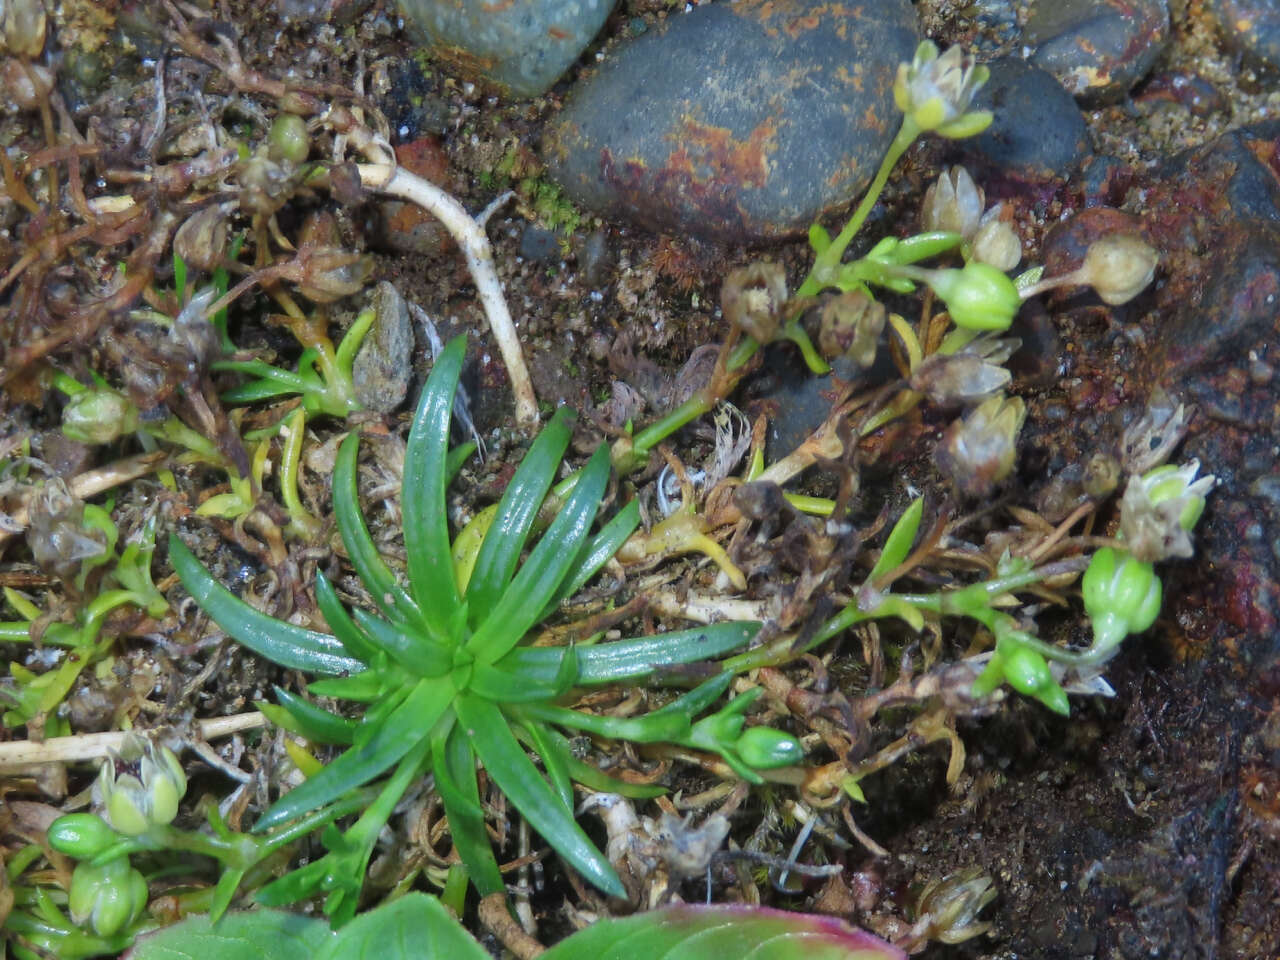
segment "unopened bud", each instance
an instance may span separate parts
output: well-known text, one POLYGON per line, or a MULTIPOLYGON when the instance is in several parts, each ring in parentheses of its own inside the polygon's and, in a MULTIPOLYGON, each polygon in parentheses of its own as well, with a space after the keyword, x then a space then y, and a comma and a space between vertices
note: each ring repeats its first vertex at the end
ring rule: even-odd
POLYGON ((1017 440, 1025 415, 1025 405, 1021 399, 998 395, 990 398, 948 428, 935 451, 935 459, 940 470, 967 497, 980 498, 990 495, 1011 473, 1015 464, 1017 440))
POLYGON ((1093 287, 1104 302, 1113 305, 1125 304, 1148 286, 1153 278, 1158 259, 1156 251, 1148 244, 1132 236, 1121 234, 1113 234, 1093 242, 1087 249, 1083 263, 1077 275, 1080 281, 1093 287))
MULTIPOLYGON (((1022 250, 1021 241, 1016 232, 1009 224, 995 216, 984 216, 983 221, 971 238, 970 243, 973 258, 1002 272, 1014 269, 1022 259, 1022 250)), ((998 211, 998 207, 994 207, 987 214, 998 211)))
POLYGON ((781 265, 770 261, 760 261, 733 270, 725 278, 721 291, 721 306, 725 318, 760 344, 771 342, 777 334, 788 295, 785 271, 781 265))
POLYGON ((1021 298, 1017 287, 1004 273, 992 266, 976 261, 971 261, 962 269, 946 269, 930 271, 926 281, 945 302, 952 319, 959 327, 972 330, 1007 330, 1021 305, 1021 298))
POLYGON ((1139 560, 1128 552, 1106 547, 1094 554, 1082 578, 1081 586, 1086 611, 1090 617, 1094 635, 1094 648, 1103 651, 1114 649, 1128 634, 1144 632, 1153 624, 1159 612, 1162 598, 1162 587, 1151 563, 1139 560))
POLYGON ((818 338, 819 349, 828 361, 846 355, 865 370, 873 364, 886 320, 886 312, 883 305, 861 290, 852 290, 831 298, 822 308, 818 338))
POLYGON ((63 432, 70 440, 87 444, 106 444, 137 429, 139 421, 139 410, 125 395, 104 387, 87 389, 70 398, 63 411, 63 432))
POLYGON ((921 212, 922 227, 927 231, 940 231, 957 233, 968 239, 978 228, 983 212, 985 197, 983 191, 978 187, 965 167, 957 165, 944 172, 926 191, 921 212))
POLYGON ((145 879, 140 872, 132 868, 127 857, 122 856, 97 866, 87 862, 80 863, 73 872, 68 895, 68 907, 72 919, 77 925, 86 926, 100 937, 111 937, 125 929, 137 919, 148 902, 148 891, 145 879))
POLYGON ((268 156, 275 162, 296 166, 305 161, 310 151, 310 137, 305 119, 293 113, 281 113, 274 119, 268 135, 268 156))
POLYGON ((799 763, 804 759, 804 750, 799 741, 792 735, 767 726, 754 726, 743 731, 734 745, 739 756, 745 764, 755 769, 774 769, 799 763))
POLYGON ((77 859, 87 860, 96 857, 121 839, 120 835, 115 831, 98 815, 86 813, 61 816, 51 824, 47 833, 50 846, 59 852, 77 859))

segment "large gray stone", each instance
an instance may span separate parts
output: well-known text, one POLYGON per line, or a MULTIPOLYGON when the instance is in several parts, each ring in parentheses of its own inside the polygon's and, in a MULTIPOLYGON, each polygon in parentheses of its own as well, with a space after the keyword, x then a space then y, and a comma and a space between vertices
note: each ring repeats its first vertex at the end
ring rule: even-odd
POLYGON ((623 217, 655 230, 728 242, 757 241, 800 233, 822 213, 852 200, 867 186, 901 121, 891 95, 898 62, 910 59, 918 39, 912 6, 904 0, 869 3, 820 3, 809 0, 744 0, 706 5, 668 20, 625 45, 578 89, 549 128, 543 147, 551 174, 576 202, 608 216, 623 217))

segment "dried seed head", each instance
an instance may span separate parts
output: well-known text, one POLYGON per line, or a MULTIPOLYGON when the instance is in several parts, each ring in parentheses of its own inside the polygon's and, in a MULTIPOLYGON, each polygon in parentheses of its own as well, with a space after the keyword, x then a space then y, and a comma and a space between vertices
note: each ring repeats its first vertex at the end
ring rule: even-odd
POLYGON ((963 495, 974 498, 988 497, 1011 473, 1015 464, 1017 439, 1025 417, 1025 405, 1020 398, 1009 398, 999 394, 985 401, 965 416, 951 424, 935 450, 935 460, 940 470, 963 495))
POLYGON ((1157 387, 1151 393, 1141 416, 1124 431, 1121 440, 1121 459, 1125 473, 1142 474, 1164 463, 1172 451, 1186 434, 1191 414, 1183 404, 1175 402, 1162 387, 1157 387))
POLYGON ((818 347, 828 361, 847 355, 864 370, 872 365, 886 321, 885 307, 862 290, 852 290, 829 299, 821 310, 818 347))
POLYGON ((1135 237, 1121 234, 1115 234, 1099 239, 1090 245, 1086 252, 1083 264, 1077 274, 1080 281, 1093 287, 1105 303, 1113 305, 1125 304, 1148 286, 1153 278, 1159 255, 1150 245, 1135 237))
POLYGON ((188 264, 200 270, 211 272, 223 264, 228 238, 227 216, 231 208, 230 203, 207 207, 188 218, 179 228, 174 238, 174 251, 188 264))
POLYGON ((1000 271, 1009 271, 1016 267, 1022 258, 1022 246, 1019 236, 1011 226, 999 218, 999 204, 987 212, 970 240, 972 255, 975 260, 989 265, 1000 271))
POLYGON ((924 198, 921 215, 922 225, 926 231, 941 231, 958 233, 967 239, 975 233, 982 217, 985 200, 984 192, 978 187, 965 167, 957 165, 944 172, 927 190, 924 198))
POLYGON ((760 261, 744 267, 736 268, 726 276, 721 291, 721 305, 725 318, 759 343, 768 343, 776 337, 788 295, 785 271, 780 264, 768 261, 760 261))
POLYGON ((916 914, 927 923, 926 938, 948 944, 958 944, 988 931, 992 924, 977 921, 978 913, 997 896, 992 878, 976 865, 948 875, 927 885, 917 901, 916 914))
POLYGON ((975 403, 1005 388, 1011 380, 1010 372, 1000 365, 1008 354, 998 361, 967 350, 953 355, 934 354, 925 359, 911 374, 910 383, 912 389, 926 394, 936 403, 943 405, 954 405, 975 403))
POLYGON ((298 260, 301 264, 301 274, 297 281, 299 291, 314 303, 327 304, 360 291, 373 271, 373 258, 330 247, 313 248, 305 247, 299 251, 298 260))
POLYGON ((38 57, 44 49, 46 34, 46 15, 42 0, 3 0, 0 4, 0 26, 2 30, 4 50, 14 55, 30 59, 38 57))
POLYGON ((1106 453, 1095 453, 1085 465, 1082 477, 1082 486, 1086 495, 1093 500, 1100 500, 1110 495, 1118 485, 1121 474, 1121 467, 1116 458, 1106 453))
POLYGON ((102 555, 106 550, 106 536, 103 530, 84 526, 84 502, 70 492, 63 481, 52 477, 36 494, 31 505, 27 541, 35 561, 41 569, 69 582, 80 569, 82 561, 102 555))
POLYGON ((1144 475, 1131 477, 1120 503, 1120 534, 1128 550, 1141 561, 1154 562, 1173 557, 1192 557, 1194 548, 1189 534, 1203 512, 1206 496, 1216 483, 1216 478, 1210 475, 1196 479, 1200 461, 1193 460, 1180 466, 1166 465, 1150 471, 1144 475))

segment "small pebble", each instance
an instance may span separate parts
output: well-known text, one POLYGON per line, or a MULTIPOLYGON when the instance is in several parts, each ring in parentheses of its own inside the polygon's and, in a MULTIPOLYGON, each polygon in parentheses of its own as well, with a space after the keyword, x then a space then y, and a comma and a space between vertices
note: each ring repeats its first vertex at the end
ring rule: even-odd
POLYGON ((516 98, 536 97, 546 92, 569 68, 595 36, 614 6, 615 0, 522 0, 518 3, 483 0, 400 0, 400 5, 413 31, 433 58, 454 75, 488 83, 516 98))
POLYGON ((1204 7, 1216 23, 1229 47, 1257 64, 1274 69, 1280 69, 1280 0, 1205 0, 1204 7))
POLYGON ((403 298, 390 282, 382 281, 375 288, 371 304, 375 311, 375 319, 355 358, 352 371, 356 397, 365 408, 381 413, 392 413, 405 401, 412 372, 414 337, 407 306, 403 298))
POLYGON ((1035 5, 1023 28, 1024 42, 1035 49, 1030 62, 1052 73, 1083 105, 1094 106, 1117 102, 1149 71, 1170 38, 1170 24, 1167 0, 1042 0, 1035 5))

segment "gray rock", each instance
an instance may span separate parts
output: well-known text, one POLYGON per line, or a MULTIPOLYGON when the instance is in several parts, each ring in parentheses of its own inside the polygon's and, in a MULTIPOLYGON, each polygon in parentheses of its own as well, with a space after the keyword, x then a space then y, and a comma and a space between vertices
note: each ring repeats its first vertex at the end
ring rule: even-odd
POLYGON ((1091 153, 1086 123, 1074 100, 1052 75, 1017 58, 1003 58, 989 63, 990 79, 975 97, 974 106, 991 110, 994 116, 992 124, 979 136, 956 142, 959 149, 981 167, 1036 181, 1066 179, 1091 153))
POLYGON ((1170 25, 1167 0, 1038 0, 1024 26, 1024 41, 1036 49, 1030 61, 1056 76, 1061 84, 1082 103, 1091 106, 1117 102, 1149 71, 1170 37, 1170 25))
POLYGON ((407 394, 412 372, 413 330, 406 303, 391 282, 383 281, 375 288, 371 305, 375 311, 375 319, 355 358, 352 371, 356 397, 365 408, 381 413, 392 413, 402 404, 407 394))
POLYGON ((483 0, 400 0, 400 5, 414 32, 435 60, 459 76, 487 82, 516 97, 536 97, 547 91, 578 57, 600 29, 616 0, 521 0, 517 3, 496 3, 483 0))
POLYGON ((652 229, 725 242, 751 242, 795 234, 807 228, 821 213, 849 202, 867 186, 901 120, 892 98, 892 84, 899 61, 909 60, 917 42, 914 14, 908 0, 892 0, 852 7, 801 0, 744 0, 702 6, 667 21, 621 47, 596 75, 583 82, 548 129, 543 146, 550 172, 575 202, 609 216, 626 218, 652 229))
POLYGON ((1280 0, 1206 0, 1205 9, 1216 22, 1228 45, 1253 62, 1274 69, 1280 69, 1280 0))

